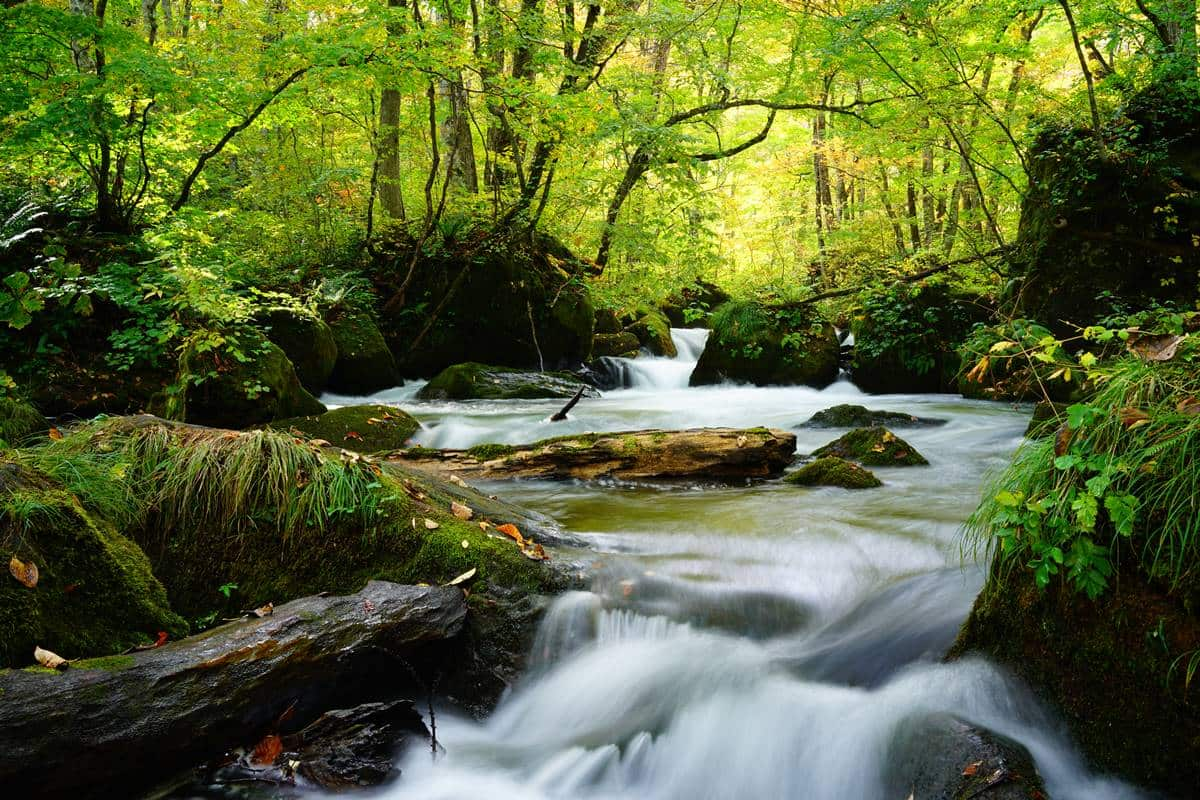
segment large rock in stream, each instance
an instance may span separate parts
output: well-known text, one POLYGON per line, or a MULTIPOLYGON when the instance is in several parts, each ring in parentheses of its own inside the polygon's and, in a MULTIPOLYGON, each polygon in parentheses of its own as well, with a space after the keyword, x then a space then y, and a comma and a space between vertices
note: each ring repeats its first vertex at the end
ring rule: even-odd
POLYGON ((781 473, 791 461, 796 447, 796 435, 780 430, 761 428, 745 429, 707 428, 676 431, 652 430, 570 435, 543 440, 529 445, 484 444, 465 450, 433 450, 416 447, 393 457, 436 474, 489 479, 504 478, 658 480, 705 480, 726 481, 773 477, 781 473))
POLYGON ((541 372, 469 362, 449 366, 433 378, 418 392, 418 398, 429 400, 462 400, 483 399, 492 400, 515 399, 569 399, 582 389, 587 397, 598 397, 600 393, 568 372, 541 372))
POLYGON ((64 797, 135 795, 142 789, 225 751, 232 743, 258 740, 292 706, 291 719, 301 726, 328 710, 413 689, 405 665, 420 665, 435 645, 454 638, 463 630, 468 608, 462 589, 454 587, 416 587, 373 581, 355 595, 299 599, 276 608, 271 615, 225 625, 206 634, 147 651, 81 663, 63 672, 12 670, 0 674, 0 782, 9 796, 64 797))

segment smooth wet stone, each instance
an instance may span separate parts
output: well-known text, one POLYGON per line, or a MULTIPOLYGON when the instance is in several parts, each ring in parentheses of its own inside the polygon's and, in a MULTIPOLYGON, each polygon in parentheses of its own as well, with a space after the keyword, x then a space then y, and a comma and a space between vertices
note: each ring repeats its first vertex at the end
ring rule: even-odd
POLYGON ((834 456, 826 456, 817 459, 786 476, 784 482, 805 486, 828 486, 849 489, 859 489, 876 488, 884 484, 870 471, 859 465, 834 456))
POLYGON ((870 466, 894 466, 927 465, 928 461, 909 444, 882 426, 874 426, 867 428, 858 428, 847 433, 836 440, 813 451, 812 455, 817 457, 832 456, 870 466))
POLYGON ((599 392, 569 373, 541 372, 467 362, 448 367, 429 381, 418 393, 418 398, 427 400, 512 399, 541 399, 570 398, 582 388, 586 397, 599 397, 599 392))
POLYGON ((927 427, 945 425, 946 419, 923 418, 901 412, 871 410, 861 405, 841 404, 818 412, 800 426, 804 428, 855 428, 881 425, 895 428, 910 427, 927 427))

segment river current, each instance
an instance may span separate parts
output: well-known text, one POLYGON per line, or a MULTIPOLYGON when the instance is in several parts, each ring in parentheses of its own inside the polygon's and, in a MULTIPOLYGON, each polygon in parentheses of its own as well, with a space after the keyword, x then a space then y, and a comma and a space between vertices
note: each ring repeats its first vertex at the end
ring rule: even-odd
MULTIPOLYGON (((1004 466, 1020 442, 1030 409, 943 395, 865 395, 844 379, 827 388, 725 386, 688 388, 687 380, 704 346, 705 330, 672 330, 680 357, 613 360, 612 368, 627 386, 579 403, 565 423, 547 421, 562 401, 428 402, 414 400, 418 382, 368 398, 402 407, 423 422, 415 441, 425 446, 462 448, 485 442, 524 443, 565 432, 765 426, 792 430, 803 454, 835 438, 841 431, 799 428, 815 412, 842 402, 947 420, 943 426, 897 430, 931 462, 929 467, 875 469, 883 488, 859 492, 767 482, 744 485, 634 485, 600 482, 510 482, 478 487, 549 515, 588 545, 551 554, 588 565, 594 584, 556 599, 545 614, 527 673, 485 721, 474 721, 446 709, 437 715, 440 756, 419 749, 402 758, 403 779, 381 793, 396 800, 552 800, 668 800, 869 799, 904 800, 909 795, 889 775, 890 757, 921 718, 945 712, 1012 738, 1030 750, 1053 799, 1094 800, 1142 797, 1133 787, 1089 772, 1058 721, 1043 711, 1019 682, 980 658, 941 664, 983 581, 983 567, 960 546, 960 526, 978 502, 987 473, 1004 466)), ((331 406, 365 401, 326 395, 331 406)))

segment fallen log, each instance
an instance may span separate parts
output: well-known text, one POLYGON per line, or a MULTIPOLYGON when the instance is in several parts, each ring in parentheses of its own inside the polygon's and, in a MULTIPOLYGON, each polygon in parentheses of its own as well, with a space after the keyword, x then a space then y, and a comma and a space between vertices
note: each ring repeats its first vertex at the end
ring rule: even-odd
POLYGON ((731 481, 777 476, 792 460, 796 445, 796 435, 780 430, 761 428, 744 429, 706 428, 675 431, 651 430, 561 436, 526 445, 483 444, 466 450, 434 450, 419 447, 392 453, 388 457, 436 474, 485 479, 520 478, 562 479, 685 480, 731 481))
POLYGON ((83 662, 64 672, 10 670, 0 674, 0 784, 13 797, 137 796, 142 790, 220 754, 234 744, 258 739, 285 713, 299 727, 326 711, 405 690, 406 663, 417 663, 436 644, 457 636, 463 628, 467 608, 462 590, 454 587, 413 587, 373 580, 358 594, 338 597, 309 597, 278 606, 269 616, 241 621, 152 650, 83 662))

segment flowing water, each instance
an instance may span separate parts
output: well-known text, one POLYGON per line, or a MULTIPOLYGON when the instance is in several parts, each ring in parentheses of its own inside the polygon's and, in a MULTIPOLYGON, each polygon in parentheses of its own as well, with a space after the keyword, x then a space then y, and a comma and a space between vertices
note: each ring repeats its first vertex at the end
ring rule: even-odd
MULTIPOLYGON (((461 448, 484 442, 523 443, 568 432, 762 425, 796 431, 801 454, 833 439, 839 432, 797 427, 817 411, 845 401, 947 420, 944 426, 901 430, 900 434, 929 459, 930 467, 877 469, 883 488, 863 492, 802 488, 771 481, 740 486, 514 482, 479 487, 554 517, 589 546, 555 552, 553 557, 586 563, 595 577, 590 589, 556 598, 540 627, 528 674, 482 723, 444 712, 438 715, 439 758, 415 751, 403 758, 404 779, 382 792, 385 797, 457 800, 469 797, 600 800, 634 798, 738 800, 904 798, 910 790, 889 770, 895 754, 919 719, 949 713, 1015 739, 1029 748, 1054 798, 1135 798, 1136 789, 1088 772, 1056 722, 1039 708, 1026 689, 984 660, 939 663, 983 582, 983 568, 959 551, 958 529, 978 501, 986 472, 1004 465, 1021 439, 1029 410, 939 395, 865 396, 845 379, 821 391, 804 387, 686 386, 706 332, 674 330, 679 358, 612 359, 611 369, 628 387, 580 402, 567 422, 547 422, 562 401, 418 403, 415 383, 370 398, 403 406, 424 423, 416 441, 425 446, 461 448)), ((326 397, 335 406, 350 398, 326 397)))

